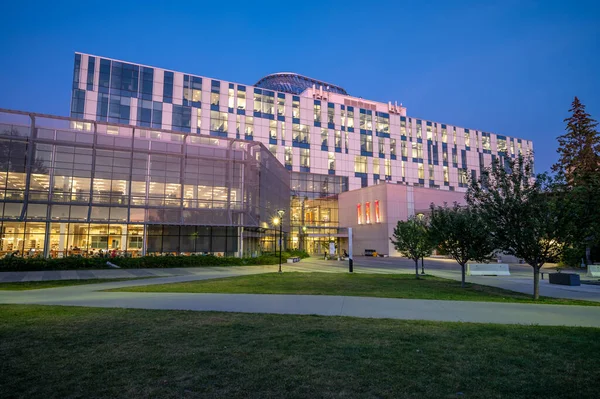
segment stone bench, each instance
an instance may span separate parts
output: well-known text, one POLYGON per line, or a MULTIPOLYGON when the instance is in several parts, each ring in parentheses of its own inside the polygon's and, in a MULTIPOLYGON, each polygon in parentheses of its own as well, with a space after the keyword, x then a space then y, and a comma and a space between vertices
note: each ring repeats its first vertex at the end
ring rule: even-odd
POLYGON ((483 263, 467 263, 467 275, 476 276, 510 276, 508 264, 494 263, 487 264, 483 263))
POLYGON ((300 261, 300 258, 298 257, 291 257, 287 259, 287 263, 296 263, 300 261))
POLYGON ((600 264, 595 264, 593 265, 588 265, 587 270, 587 276, 590 277, 600 277, 600 264))

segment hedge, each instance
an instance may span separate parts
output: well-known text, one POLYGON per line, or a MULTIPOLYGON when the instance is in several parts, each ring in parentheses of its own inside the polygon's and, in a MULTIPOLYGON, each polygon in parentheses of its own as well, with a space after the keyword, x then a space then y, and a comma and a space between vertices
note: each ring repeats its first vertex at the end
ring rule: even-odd
MULTIPOLYGON (((187 256, 150 256, 131 258, 126 257, 106 258, 86 258, 75 256, 51 259, 11 257, 0 259, 0 271, 34 271, 57 270, 92 269, 106 269, 110 267, 105 263, 108 261, 122 268, 164 268, 187 267, 232 266, 259 265, 273 265, 279 263, 279 253, 267 253, 260 256, 251 258, 223 257, 217 257, 212 255, 200 256, 195 255, 187 256)), ((307 258, 308 254, 303 251, 282 252, 282 259, 285 263, 288 257, 293 257, 307 258)))

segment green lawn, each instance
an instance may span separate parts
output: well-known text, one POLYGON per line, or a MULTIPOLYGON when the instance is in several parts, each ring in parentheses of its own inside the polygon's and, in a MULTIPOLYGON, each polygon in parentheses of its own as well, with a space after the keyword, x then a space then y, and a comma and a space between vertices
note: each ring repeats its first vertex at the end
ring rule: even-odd
POLYGON ((310 316, 270 315, 226 313, 11 305, 0 305, 0 398, 122 397, 199 398, 346 398, 350 397, 473 398, 597 398, 600 387, 600 371, 596 354, 600 352, 599 329, 586 328, 515 326, 310 316))
POLYGON ((72 280, 61 280, 39 281, 14 282, 8 283, 0 283, 0 290, 20 291, 25 290, 31 290, 49 288, 90 284, 104 283, 120 281, 129 281, 150 278, 154 277, 143 277, 141 278, 126 278, 104 279, 94 279, 72 280))
POLYGON ((543 297, 538 301, 533 301, 529 295, 483 285, 468 283, 464 289, 460 287, 460 282, 426 275, 420 280, 416 280, 414 274, 370 274, 285 272, 287 273, 268 273, 226 278, 146 286, 128 287, 112 290, 116 291, 198 293, 234 293, 279 294, 334 295, 398 298, 473 301, 512 302, 600 306, 598 302, 584 301, 543 297))

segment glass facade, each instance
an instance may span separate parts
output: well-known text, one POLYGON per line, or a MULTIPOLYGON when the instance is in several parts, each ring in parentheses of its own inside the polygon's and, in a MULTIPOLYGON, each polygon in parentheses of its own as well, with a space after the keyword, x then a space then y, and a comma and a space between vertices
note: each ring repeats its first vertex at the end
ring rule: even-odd
MULTIPOLYGON (((343 181, 344 190, 354 190, 376 184, 399 184, 443 190, 465 192, 469 176, 477 177, 483 167, 489 165, 494 157, 514 157, 523 152, 531 153, 534 149, 530 141, 408 117, 404 107, 351 96, 340 86, 292 73, 276 73, 260 79, 254 86, 246 85, 84 54, 76 53, 75 57, 71 107, 71 116, 106 123, 119 123, 145 128, 150 136, 161 129, 189 133, 193 137, 207 137, 261 142, 293 176, 310 175, 311 181, 343 181)), ((146 162, 160 181, 148 180, 146 185, 120 177, 103 177, 104 181, 89 181, 83 176, 60 183, 98 198, 103 197, 112 204, 120 199, 111 192, 127 189, 131 191, 129 203, 148 201, 147 206, 163 206, 168 208, 171 201, 182 203, 182 214, 146 212, 144 221, 184 216, 185 204, 190 203, 200 209, 218 209, 224 201, 215 198, 215 189, 208 195, 199 183, 194 187, 169 181, 173 160, 158 155, 138 162, 146 162)), ((325 226, 320 211, 315 213, 314 224, 299 223, 291 230, 290 245, 299 246, 314 240, 320 241, 324 228, 341 231, 332 221, 325 226)), ((307 201, 320 201, 319 209, 336 209, 335 196, 329 196, 325 205, 320 188, 294 191, 288 195, 288 206, 298 210, 298 191, 310 193, 307 201)), ((120 150, 102 155, 114 164, 119 164, 123 158, 120 150)), ((108 220, 121 221, 120 210, 108 210, 108 220)), ((292 179, 292 186, 305 184, 303 179, 292 179)), ((297 220, 311 221, 303 210, 297 220)), ((106 210, 97 210, 92 214, 104 217, 106 210)), ((175 142, 179 136, 173 135, 163 141, 175 142)), ((204 165, 197 164, 198 171, 203 170, 204 165)), ((313 245, 315 252, 319 252, 318 245, 313 245)), ((231 197, 238 199, 235 190, 231 197)), ((53 188, 60 189, 52 180, 53 188)))
MULTIPOLYGON (((73 255, 91 256, 101 251, 114 251, 120 255, 212 253, 226 255, 254 255, 265 249, 264 242, 272 228, 271 221, 277 209, 289 209, 289 173, 261 143, 186 134, 138 127, 6 111, 0 114, 0 256, 10 253, 15 255, 57 257, 73 255)), ((289 221, 284 218, 284 231, 289 232, 289 221)))

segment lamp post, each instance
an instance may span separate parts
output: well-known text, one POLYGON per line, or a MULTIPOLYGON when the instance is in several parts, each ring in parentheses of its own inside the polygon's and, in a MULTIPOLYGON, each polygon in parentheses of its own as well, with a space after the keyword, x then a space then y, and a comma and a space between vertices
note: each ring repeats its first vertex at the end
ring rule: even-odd
POLYGON ((279 224, 279 268, 278 272, 281 273, 282 271, 282 234, 283 216, 285 212, 284 210, 280 209, 281 210, 277 210, 278 217, 274 218, 274 221, 273 221, 275 225, 279 224))

